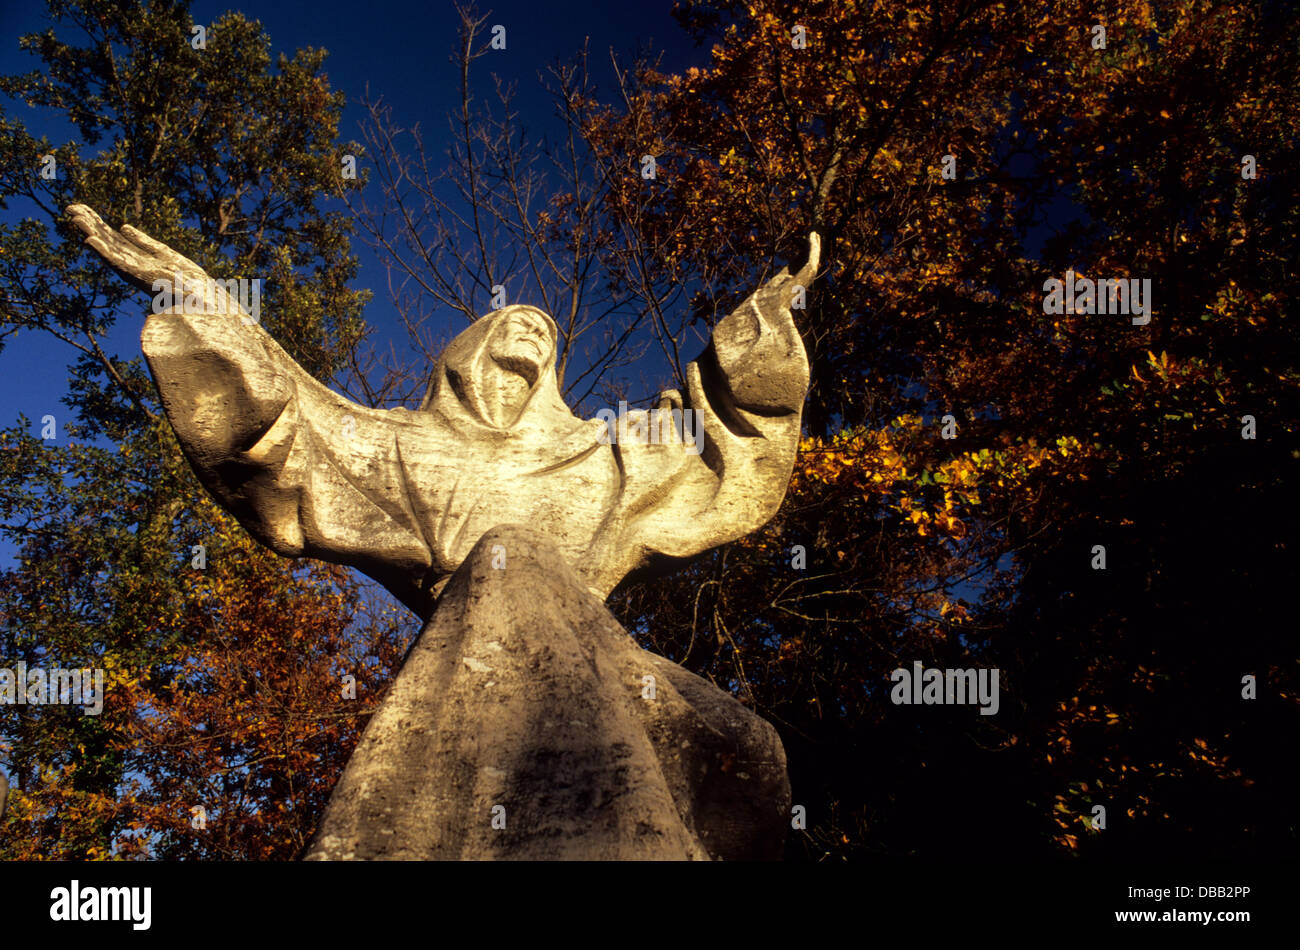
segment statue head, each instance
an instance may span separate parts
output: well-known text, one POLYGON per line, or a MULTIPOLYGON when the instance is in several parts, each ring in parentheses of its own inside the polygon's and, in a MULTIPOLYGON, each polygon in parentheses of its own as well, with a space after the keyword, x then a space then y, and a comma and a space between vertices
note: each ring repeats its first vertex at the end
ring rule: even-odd
POLYGON ((441 355, 421 409, 437 411, 452 421, 468 418, 490 429, 508 431, 522 427, 540 428, 557 423, 556 413, 570 421, 574 418, 560 396, 556 377, 557 329, 553 320, 539 308, 514 304, 481 317, 451 341, 441 355))
POLYGON ((543 371, 554 372, 557 331, 551 318, 535 308, 524 306, 513 306, 497 312, 501 317, 493 321, 488 332, 488 354, 500 367, 521 377, 531 389, 543 371))

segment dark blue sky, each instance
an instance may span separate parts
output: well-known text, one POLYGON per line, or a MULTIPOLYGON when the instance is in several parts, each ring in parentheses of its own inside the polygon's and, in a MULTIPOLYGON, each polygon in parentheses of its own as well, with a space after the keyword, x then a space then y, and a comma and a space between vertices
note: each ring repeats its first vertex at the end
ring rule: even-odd
MULTIPOLYGON (((449 59, 455 47, 459 20, 451 0, 257 0, 233 4, 200 0, 192 5, 195 22, 210 22, 232 8, 262 22, 273 43, 273 55, 309 46, 328 49, 326 69, 332 88, 343 91, 350 101, 339 131, 343 140, 360 139, 358 99, 369 89, 393 106, 393 119, 405 127, 419 122, 429 145, 440 149, 447 128, 446 113, 458 100, 458 79, 449 59)), ((533 138, 558 128, 548 99, 538 83, 538 73, 558 59, 568 59, 589 39, 592 74, 604 94, 611 89, 610 47, 626 63, 640 47, 663 52, 662 68, 671 72, 707 63, 708 50, 697 47, 671 17, 671 0, 593 4, 580 0, 512 1, 480 4, 480 10, 507 27, 507 50, 477 61, 480 93, 490 93, 489 70, 517 83, 516 105, 533 138)), ((50 412, 58 418, 60 443, 64 438, 63 422, 72 416, 60 400, 67 391, 67 367, 77 355, 70 347, 42 333, 29 332, 7 340, 0 356, 0 424, 11 425, 24 413, 38 432, 40 418, 50 412)), ((18 49, 18 37, 49 26, 44 2, 16 4, 0 0, 0 73, 11 74, 38 68, 37 58, 18 49)), ((353 244, 363 266, 356 285, 376 292, 364 315, 382 341, 390 336, 402 346, 407 337, 386 294, 386 272, 360 239, 353 244)), ((23 120, 34 134, 47 134, 55 144, 77 139, 75 131, 50 114, 6 99, 4 106, 11 118, 23 120)), ((141 294, 139 320, 124 314, 106 340, 106 351, 123 358, 140 358, 139 334, 148 300, 141 294)), ((11 224, 32 210, 15 205, 2 215, 11 224)), ((85 42, 73 28, 60 26, 59 33, 74 43, 85 42)), ((464 326, 448 317, 448 335, 464 326)))
MULTIPOLYGON (((356 102, 368 89, 392 105, 394 119, 405 127, 419 122, 431 146, 446 132, 446 111, 457 103, 457 76, 448 58, 455 47, 459 19, 450 0, 377 0, 370 2, 283 0, 236 4, 199 1, 192 8, 196 22, 209 22, 231 8, 262 21, 277 53, 314 45, 329 50, 326 68, 332 87, 347 94, 349 102, 340 131, 343 139, 360 139, 357 125, 362 113, 356 102)), ((642 45, 664 52, 663 68, 675 71, 707 60, 707 49, 697 49, 670 16, 671 0, 642 3, 614 3, 602 8, 576 0, 548 0, 544 2, 482 4, 481 9, 507 28, 508 49, 475 63, 485 81, 489 70, 518 83, 517 106, 528 129, 539 135, 555 129, 551 104, 538 84, 537 74, 557 59, 568 59, 589 37, 593 73, 603 89, 612 82, 608 53, 611 46, 626 60, 642 45)), ((9 340, 0 355, 0 417, 7 425, 22 411, 35 421, 47 411, 64 418, 59 399, 67 389, 64 369, 74 355, 67 346, 35 332, 9 340)), ((17 49, 18 36, 47 27, 44 4, 0 5, 0 72, 8 74, 35 69, 37 60, 17 49)), ((376 292, 365 318, 382 334, 401 333, 386 293, 385 271, 359 239, 354 244, 363 266, 357 284, 376 292)), ((8 101, 5 108, 35 132, 49 134, 56 145, 77 136, 47 113, 8 101)), ((110 337, 111 352, 124 357, 139 357, 139 324, 122 319, 110 337)), ((9 222, 30 211, 16 206, 5 217, 9 222)))

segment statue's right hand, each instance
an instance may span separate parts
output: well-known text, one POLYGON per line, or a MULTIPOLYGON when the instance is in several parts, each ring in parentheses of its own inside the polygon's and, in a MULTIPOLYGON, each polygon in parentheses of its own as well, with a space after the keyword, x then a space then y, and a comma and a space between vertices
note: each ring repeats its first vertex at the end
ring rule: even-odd
POLYGON ((207 281, 207 275, 199 265, 170 248, 129 225, 124 225, 119 233, 107 225, 94 210, 83 204, 74 204, 67 207, 66 211, 73 224, 87 236, 85 242, 129 281, 142 289, 155 292, 155 281, 167 281, 169 287, 179 274, 184 281, 207 281))

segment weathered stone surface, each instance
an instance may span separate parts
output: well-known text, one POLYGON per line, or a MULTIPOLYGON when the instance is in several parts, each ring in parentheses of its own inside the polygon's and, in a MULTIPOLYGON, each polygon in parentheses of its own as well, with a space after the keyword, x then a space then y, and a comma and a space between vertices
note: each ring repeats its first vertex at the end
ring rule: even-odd
POLYGON ((730 696, 666 659, 640 649, 552 544, 533 528, 506 525, 487 532, 447 585, 438 609, 410 653, 391 691, 371 721, 337 787, 308 856, 312 859, 758 859, 780 857, 789 820, 790 796, 783 749, 774 729, 730 696), (504 807, 505 829, 493 827, 493 806, 504 807), (654 676, 653 700, 647 696, 645 676, 654 676))

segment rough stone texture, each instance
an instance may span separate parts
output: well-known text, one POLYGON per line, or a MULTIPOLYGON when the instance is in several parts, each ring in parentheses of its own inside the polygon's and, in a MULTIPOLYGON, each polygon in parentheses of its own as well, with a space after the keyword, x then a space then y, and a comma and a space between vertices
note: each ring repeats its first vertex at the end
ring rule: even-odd
POLYGON ((641 650, 567 563, 558 549, 532 528, 510 525, 488 530, 453 577, 393 686, 366 730, 335 790, 308 857, 312 859, 760 859, 780 857, 791 810, 784 752, 775 730, 725 692, 660 656, 641 650), (505 808, 505 829, 492 828, 494 805, 505 808), (654 699, 643 698, 646 675, 654 676, 654 699))
MULTIPOLYGON (((354 566, 380 581, 424 619, 430 615, 441 585, 488 528, 505 523, 525 523, 543 530, 602 598, 631 573, 658 573, 697 553, 749 534, 773 517, 786 491, 799 439, 801 411, 809 376, 806 354, 790 313, 794 286, 811 284, 818 262, 819 238, 812 234, 809 260, 794 277, 784 269, 716 326, 710 347, 687 368, 688 393, 663 392, 658 409, 689 408, 702 422, 703 450, 697 453, 667 425, 668 437, 652 444, 625 437, 609 445, 606 421, 576 418, 560 398, 555 371, 557 332, 551 317, 530 306, 510 306, 482 317, 451 341, 438 362, 421 410, 374 410, 346 400, 311 378, 259 325, 242 319, 238 303, 218 288, 203 303, 211 312, 168 312, 149 315, 142 336, 143 350, 180 444, 204 485, 259 540, 284 556, 309 556, 354 566)), ((67 209, 91 246, 130 279, 151 290, 154 280, 208 281, 195 263, 127 225, 115 232, 84 205, 67 209)), ((650 417, 644 410, 630 420, 625 435, 650 417)))

